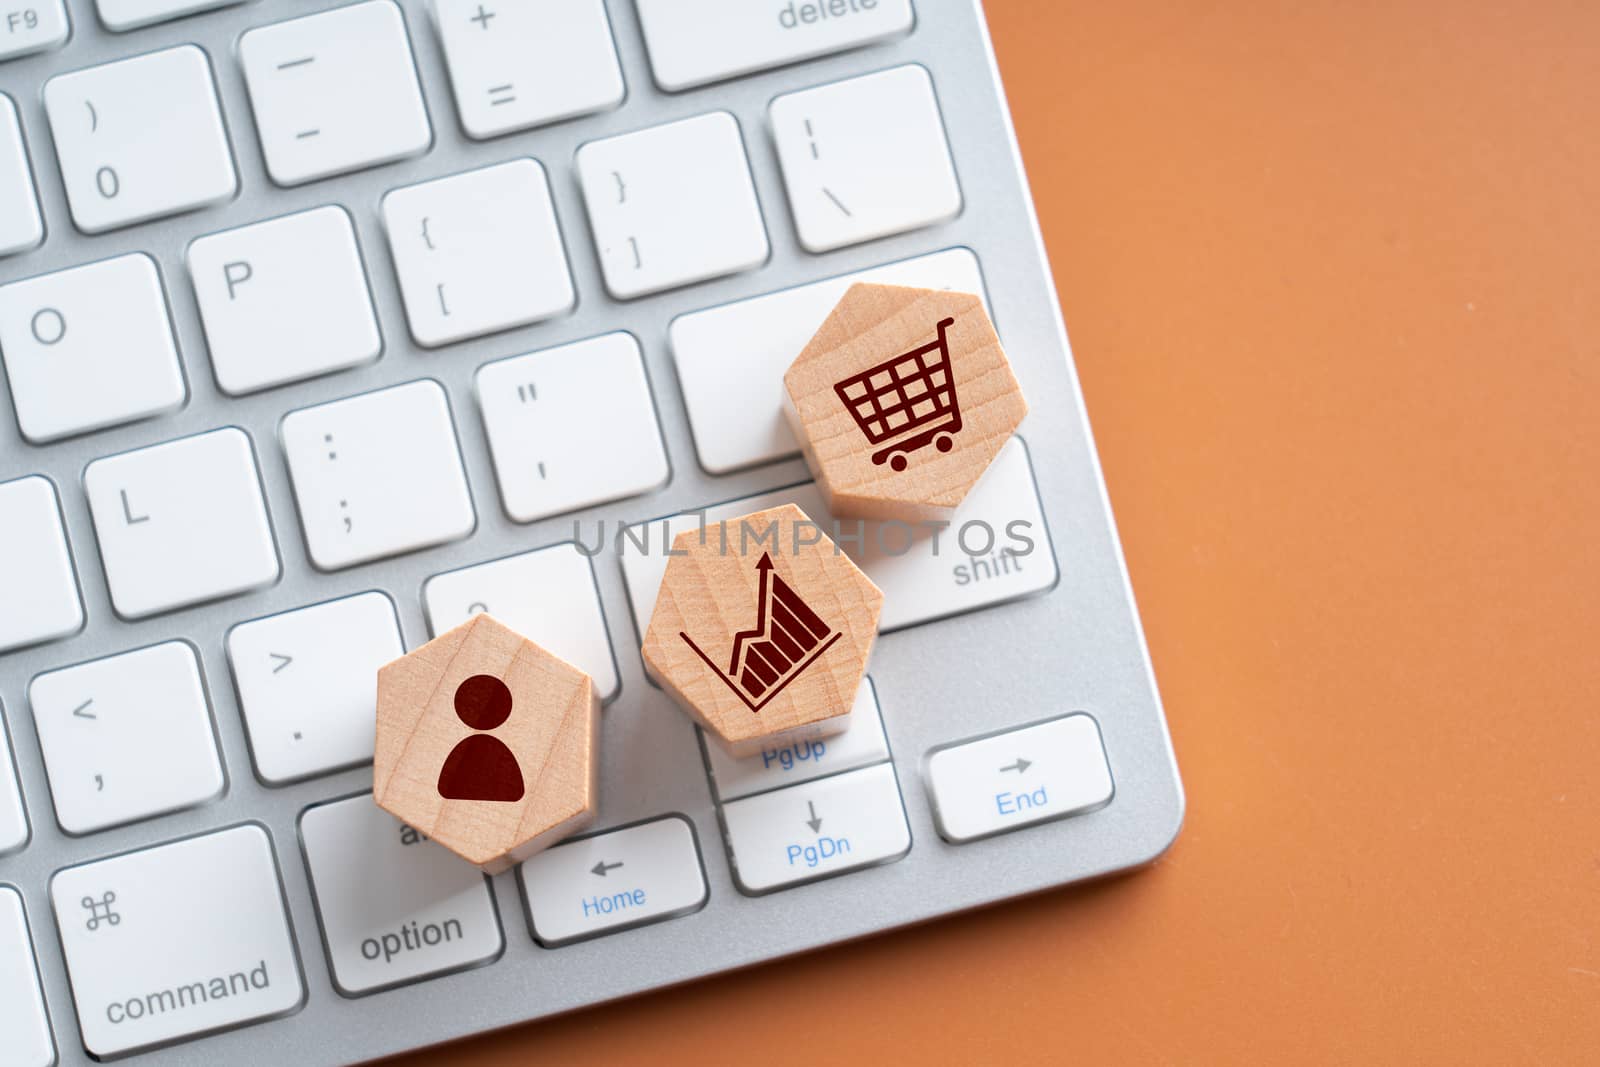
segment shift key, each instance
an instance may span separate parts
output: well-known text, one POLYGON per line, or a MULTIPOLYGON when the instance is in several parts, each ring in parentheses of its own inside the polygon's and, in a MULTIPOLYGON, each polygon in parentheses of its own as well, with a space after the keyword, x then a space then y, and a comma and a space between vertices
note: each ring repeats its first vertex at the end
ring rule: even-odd
POLYGON ((111 1057, 294 1012, 303 1002, 304 988, 282 897, 279 874, 267 834, 259 825, 248 824, 68 868, 53 877, 50 891, 85 1048, 95 1058, 111 1057))

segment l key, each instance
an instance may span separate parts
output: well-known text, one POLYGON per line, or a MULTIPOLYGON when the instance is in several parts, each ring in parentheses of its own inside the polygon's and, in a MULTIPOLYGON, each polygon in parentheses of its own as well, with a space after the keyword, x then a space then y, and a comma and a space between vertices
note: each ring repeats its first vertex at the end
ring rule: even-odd
POLYGON ((137 618, 238 593, 272 583, 279 575, 279 565, 249 439, 238 429, 226 428, 98 460, 86 467, 84 480, 113 604, 119 616, 137 618))

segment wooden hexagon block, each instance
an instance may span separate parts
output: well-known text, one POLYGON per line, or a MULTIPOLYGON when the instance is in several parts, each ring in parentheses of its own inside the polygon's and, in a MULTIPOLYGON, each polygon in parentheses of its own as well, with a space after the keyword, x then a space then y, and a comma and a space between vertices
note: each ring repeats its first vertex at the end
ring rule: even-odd
POLYGON ((819 487, 836 515, 915 521, 947 517, 962 501, 1027 414, 1027 404, 979 296, 951 291, 859 283, 851 286, 785 374, 786 412, 819 487))
POLYGON ((374 797, 380 807, 487 872, 497 874, 590 822, 596 810, 598 697, 590 676, 483 613, 378 670, 374 797))
POLYGON ((876 635, 884 595, 800 508, 789 504, 683 533, 676 537, 642 646, 643 657, 666 691, 728 751, 739 756, 844 730, 876 635))

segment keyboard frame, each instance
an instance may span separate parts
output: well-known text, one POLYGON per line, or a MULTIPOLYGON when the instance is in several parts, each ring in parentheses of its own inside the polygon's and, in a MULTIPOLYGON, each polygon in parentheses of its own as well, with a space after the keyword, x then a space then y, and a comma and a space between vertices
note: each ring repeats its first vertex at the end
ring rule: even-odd
POLYGON ((890 42, 675 94, 655 88, 632 3, 607 0, 628 94, 619 110, 477 143, 463 134, 426 0, 401 0, 435 136, 423 157, 283 190, 267 178, 234 45, 247 28, 341 5, 333 0, 244 4, 118 35, 102 29, 88 0, 68 0, 74 33, 63 49, 0 64, 0 87, 17 102, 47 228, 43 247, 0 260, 0 283, 139 250, 158 260, 190 394, 182 411, 38 448, 20 439, 7 390, 0 390, 0 481, 41 472, 59 489, 88 622, 78 636, 0 656, 0 697, 32 831, 28 846, 0 859, 0 879, 23 894, 61 1063, 87 1063, 46 888, 60 868, 251 820, 265 825, 274 843, 308 994, 299 1013, 135 1056, 140 1064, 343 1063, 377 1057, 574 1009, 1140 865, 1161 854, 1177 834, 1185 808, 1181 785, 986 29, 976 0, 918 0, 915 30, 890 42), (571 539, 574 519, 634 522, 793 484, 808 477, 799 458, 714 477, 699 468, 667 341, 674 315, 959 245, 977 252, 997 326, 1033 409, 1023 427, 1061 576, 1048 593, 884 635, 868 670, 878 691, 914 843, 900 861, 755 898, 740 894, 732 877, 695 729, 644 676, 619 564, 609 553, 592 561, 622 686, 602 715, 601 828, 679 813, 695 826, 710 893, 695 914, 548 950, 530 936, 515 871, 493 879, 507 949, 493 964, 353 999, 339 995, 331 980, 296 823, 305 808, 370 787, 368 766, 269 789, 255 777, 222 640, 238 622, 377 588, 393 597, 408 648, 428 639, 420 591, 430 575, 571 539), (178 637, 198 647, 228 784, 222 798, 196 808, 73 839, 57 827, 25 689, 40 672, 178 637), (112 612, 80 477, 90 460, 226 425, 241 426, 254 440, 284 575, 273 587, 132 623, 112 612), (426 376, 446 387, 479 520, 475 535, 457 543, 324 575, 310 566, 276 429, 286 411, 426 376), (73 229, 39 94, 47 76, 186 42, 200 43, 211 58, 242 191, 227 205, 91 237, 73 229), (483 363, 620 329, 640 339, 673 473, 666 487, 641 497, 519 526, 501 508, 471 379, 483 363), (385 347, 377 363, 240 398, 222 395, 214 381, 183 254, 191 238, 330 203, 345 204, 353 216, 385 347), (377 206, 388 189, 525 155, 546 165, 579 300, 572 315, 428 351, 411 343, 377 206), (606 296, 571 160, 582 142, 721 108, 739 118, 773 252, 759 269, 624 303, 606 296), (774 96, 914 61, 932 72, 965 202, 960 216, 944 224, 815 256, 799 248, 764 116, 774 96), (1076 711, 1093 713, 1105 741, 1116 790, 1111 804, 1093 813, 957 846, 937 836, 921 766, 931 748, 1076 711))

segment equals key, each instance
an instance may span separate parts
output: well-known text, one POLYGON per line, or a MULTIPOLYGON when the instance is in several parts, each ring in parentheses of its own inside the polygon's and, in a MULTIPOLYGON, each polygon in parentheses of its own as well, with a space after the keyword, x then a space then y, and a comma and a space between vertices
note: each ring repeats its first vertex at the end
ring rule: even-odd
POLYGON ((517 99, 514 89, 514 84, 509 83, 488 87, 487 92, 491 106, 499 106, 512 103, 517 99))

